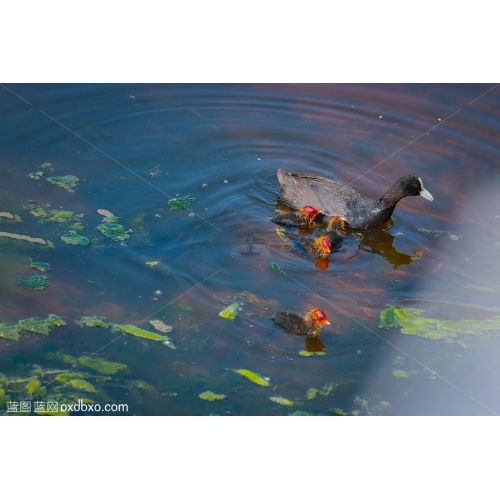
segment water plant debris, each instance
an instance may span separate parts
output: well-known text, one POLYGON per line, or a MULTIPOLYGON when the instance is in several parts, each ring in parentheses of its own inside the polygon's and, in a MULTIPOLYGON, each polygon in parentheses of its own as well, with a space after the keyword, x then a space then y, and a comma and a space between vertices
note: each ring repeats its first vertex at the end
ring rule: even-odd
POLYGON ((222 394, 215 394, 214 392, 210 391, 206 391, 200 394, 199 394, 198 398, 207 401, 221 401, 227 398, 226 397, 226 396, 222 394))
POLYGON ((231 320, 231 321, 235 319, 238 315, 238 313, 239 303, 235 302, 234 302, 219 313, 219 316, 225 319, 231 320))
POLYGON ((255 384, 260 386, 267 387, 270 385, 268 381, 264 378, 258 374, 246 369, 240 369, 238 370, 234 370, 234 372, 243 377, 247 379, 255 384))
POLYGON ((175 210, 179 211, 189 206, 194 202, 196 198, 188 195, 186 196, 178 196, 175 198, 173 198, 168 201, 168 205, 175 210))
POLYGON ((70 231, 70 232, 61 236, 61 240, 70 245, 73 245, 88 246, 88 245, 90 241, 87 237, 79 235, 74 231, 70 231))
POLYGON ((479 335, 486 331, 500 330, 500 316, 496 316, 492 318, 480 320, 440 320, 423 317, 424 310, 409 308, 397 308, 392 304, 380 313, 380 319, 379 328, 400 328, 402 334, 409 335, 413 335, 434 340, 444 340, 448 342, 454 342, 459 335, 479 335))
POLYGON ((131 238, 129 234, 121 224, 105 222, 95 228, 99 231, 105 236, 115 241, 122 241, 131 238))
POLYGON ((63 188, 72 193, 79 182, 79 178, 76 177, 76 176, 70 175, 59 177, 51 177, 47 178, 47 181, 63 188))
POLYGON ((50 284, 48 277, 44 275, 40 276, 37 275, 27 279, 18 279, 19 284, 26 285, 33 289, 41 291, 48 287, 50 284))

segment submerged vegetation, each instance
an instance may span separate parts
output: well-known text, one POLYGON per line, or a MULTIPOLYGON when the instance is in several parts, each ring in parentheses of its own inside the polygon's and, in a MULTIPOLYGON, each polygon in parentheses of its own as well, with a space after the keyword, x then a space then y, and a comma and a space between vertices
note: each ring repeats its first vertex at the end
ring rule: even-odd
POLYGON ((64 354, 57 356, 61 361, 74 367, 79 366, 86 367, 103 375, 113 375, 119 372, 128 370, 127 365, 108 361, 101 357, 85 356, 81 356, 77 358, 64 354))

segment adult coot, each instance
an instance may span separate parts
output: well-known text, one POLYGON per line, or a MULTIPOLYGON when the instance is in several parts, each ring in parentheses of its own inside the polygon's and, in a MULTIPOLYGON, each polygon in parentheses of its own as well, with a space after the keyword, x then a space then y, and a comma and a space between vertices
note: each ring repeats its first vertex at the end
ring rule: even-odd
POLYGON ((310 206, 314 207, 324 214, 331 216, 341 216, 345 221, 348 228, 359 230, 370 229, 378 226, 389 220, 398 202, 404 197, 420 195, 429 200, 433 200, 432 194, 425 189, 421 177, 407 176, 399 178, 385 194, 375 201, 368 200, 352 188, 332 180, 317 176, 284 171, 279 169, 277 173, 282 198, 284 202, 295 208, 299 207, 310 206))

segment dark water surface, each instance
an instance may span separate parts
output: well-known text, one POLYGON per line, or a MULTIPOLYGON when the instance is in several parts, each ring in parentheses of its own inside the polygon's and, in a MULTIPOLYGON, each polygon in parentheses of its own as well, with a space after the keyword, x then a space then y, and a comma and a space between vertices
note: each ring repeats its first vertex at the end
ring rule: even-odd
POLYGON ((0 389, 5 413, 8 400, 36 400, 20 389, 30 377, 48 389, 44 399, 85 398, 98 403, 128 403, 128 415, 287 415, 297 411, 329 416, 334 408, 349 414, 500 414, 500 330, 483 330, 484 321, 500 315, 500 166, 500 88, 485 85, 8 85, 0 88, 0 211, 21 216, 22 224, 0 216, 0 230, 53 241, 55 248, 0 237, 0 323, 15 324, 20 319, 58 314, 68 323, 45 336, 24 332, 18 342, 0 338, 0 389), (391 225, 363 235, 350 235, 326 265, 299 253, 296 247, 270 221, 279 205, 277 168, 313 173, 347 183, 372 200, 378 198, 400 175, 420 175, 435 201, 411 197, 399 202, 391 225), (445 341, 402 334, 399 328, 380 329, 379 314, 390 305, 422 309, 422 317, 440 320, 478 320, 473 334, 460 334, 445 341), (316 306, 324 310, 332 324, 321 332, 324 356, 300 357, 305 341, 275 326, 270 317, 279 308, 304 312, 316 306), (47 376, 33 374, 34 365, 55 370, 72 368, 62 362, 62 354, 76 357, 93 355, 128 365, 128 370, 106 378, 79 365, 71 371, 86 374, 98 393, 79 391, 47 376), (70 246, 59 239, 71 226, 39 222, 24 205, 30 201, 84 214, 81 234, 91 239, 88 247, 70 246), (73 322, 83 316, 104 316, 108 322, 137 325, 154 333, 149 319, 159 319, 174 328, 168 335, 176 348, 102 328, 81 328, 73 322), (103 220, 97 209, 108 209, 131 234, 124 242, 109 240, 94 229, 103 220), (17 280, 35 275, 29 260, 48 262, 50 286, 41 292, 19 284, 17 280), (81 181, 72 193, 46 181, 47 176, 76 175, 81 181), (260 387, 233 372, 242 367, 269 378, 270 387, 260 387), (190 207, 175 212, 167 202, 178 194, 196 198, 190 207), (219 317, 218 312, 236 300, 242 308, 234 322, 219 317), (221 402, 201 401, 197 395, 208 390, 228 396, 221 402), (268 398, 283 397, 293 401, 294 407, 280 406, 268 398), (324 391, 313 399, 305 398, 310 388, 324 391), (28 177, 39 170, 45 173, 38 181, 28 177))

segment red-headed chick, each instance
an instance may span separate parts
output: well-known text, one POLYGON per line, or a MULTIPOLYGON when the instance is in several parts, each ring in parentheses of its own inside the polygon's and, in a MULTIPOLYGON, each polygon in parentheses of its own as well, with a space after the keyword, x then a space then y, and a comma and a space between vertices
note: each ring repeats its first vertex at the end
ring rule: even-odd
POLYGON ((309 337, 314 337, 318 336, 322 327, 330 324, 324 312, 319 309, 312 309, 304 317, 295 313, 283 311, 277 312, 274 317, 275 322, 293 334, 309 337))

